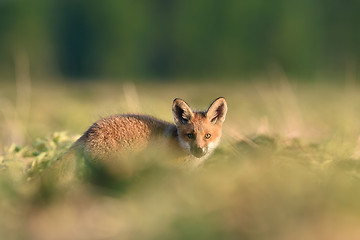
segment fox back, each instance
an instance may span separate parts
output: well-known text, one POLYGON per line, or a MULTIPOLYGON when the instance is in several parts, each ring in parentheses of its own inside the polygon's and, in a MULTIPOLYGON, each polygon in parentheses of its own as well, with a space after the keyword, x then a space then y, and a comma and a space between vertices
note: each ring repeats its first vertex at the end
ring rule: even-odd
POLYGON ((211 154, 218 144, 220 140, 222 130, 222 126, 227 112, 227 105, 224 98, 218 98, 211 104, 207 111, 193 111, 185 101, 178 98, 173 101, 172 110, 175 124, 164 121, 151 116, 133 114, 117 115, 104 118, 96 122, 74 143, 73 148, 85 156, 87 160, 99 162, 109 161, 109 159, 118 158, 129 153, 133 153, 142 151, 148 146, 154 147, 152 143, 156 143, 158 139, 166 143, 168 149, 175 152, 179 152, 179 156, 186 162, 194 167, 199 165, 211 154))

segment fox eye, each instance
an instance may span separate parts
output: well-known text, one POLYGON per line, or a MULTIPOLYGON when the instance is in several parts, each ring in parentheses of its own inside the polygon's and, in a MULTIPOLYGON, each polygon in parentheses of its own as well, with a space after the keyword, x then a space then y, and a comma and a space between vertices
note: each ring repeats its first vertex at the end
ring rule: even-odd
POLYGON ((209 139, 211 136, 210 132, 209 134, 208 132, 205 136, 205 139, 209 139))
POLYGON ((190 139, 193 139, 194 138, 194 134, 193 133, 189 133, 188 135, 187 133, 187 137, 190 139))

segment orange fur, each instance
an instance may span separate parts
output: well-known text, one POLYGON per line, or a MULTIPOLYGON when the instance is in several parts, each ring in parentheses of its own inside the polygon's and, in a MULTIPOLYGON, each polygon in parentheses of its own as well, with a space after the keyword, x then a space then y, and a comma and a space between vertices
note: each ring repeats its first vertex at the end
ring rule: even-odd
POLYGON ((176 125, 150 116, 131 114, 111 116, 100 120, 94 123, 77 141, 74 145, 78 152, 84 155, 87 159, 101 161, 105 161, 129 152, 138 152, 144 149, 149 143, 153 142, 157 139, 165 139, 171 148, 182 150, 184 154, 188 156, 187 160, 191 162, 198 158, 202 160, 206 158, 216 147, 221 136, 222 123, 225 119, 227 109, 225 98, 217 98, 206 112, 193 112, 187 104, 182 99, 175 99, 173 105, 173 114, 176 125))

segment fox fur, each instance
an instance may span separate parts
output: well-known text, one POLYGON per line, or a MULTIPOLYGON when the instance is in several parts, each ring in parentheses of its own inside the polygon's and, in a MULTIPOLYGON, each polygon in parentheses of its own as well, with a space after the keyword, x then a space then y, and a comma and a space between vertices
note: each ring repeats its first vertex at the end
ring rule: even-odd
MULTIPOLYGON (((220 142, 222 131, 222 126, 226 116, 227 110, 227 104, 225 98, 221 97, 215 100, 206 111, 193 111, 190 107, 184 100, 177 98, 173 101, 172 110, 174 123, 167 122, 148 115, 130 114, 115 115, 101 119, 93 124, 73 145, 70 149, 68 154, 62 158, 70 161, 68 156, 72 153, 83 156, 88 163, 106 165, 110 163, 111 169, 122 168, 123 165, 112 164, 130 154, 135 154, 141 152, 146 148, 158 148, 162 147, 165 151, 175 153, 178 160, 191 168, 195 168, 202 164, 205 159, 208 158, 220 142), (161 141, 162 145, 156 145, 161 141)), ((75 165, 68 162, 69 166, 75 165)))

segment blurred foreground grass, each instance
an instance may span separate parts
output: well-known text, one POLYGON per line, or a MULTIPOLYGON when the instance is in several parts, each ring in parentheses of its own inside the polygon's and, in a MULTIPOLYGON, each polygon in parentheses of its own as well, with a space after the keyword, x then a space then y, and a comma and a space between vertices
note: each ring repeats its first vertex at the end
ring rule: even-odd
POLYGON ((1 128, 0 183, 0 234, 2 239, 213 239, 357 239, 360 234, 360 151, 358 140, 360 133, 360 88, 356 84, 334 85, 319 84, 303 85, 291 84, 285 81, 272 84, 241 84, 221 82, 217 84, 196 83, 168 84, 160 83, 131 85, 90 84, 82 85, 35 85, 28 89, 13 90, 13 86, 4 86, 0 90, 0 100, 2 104, 1 128), (174 97, 184 98, 193 107, 205 107, 218 96, 226 96, 229 106, 223 140, 216 152, 201 169, 190 173, 158 164, 167 156, 144 157, 143 166, 110 188, 95 186, 85 181, 74 181, 64 188, 44 188, 39 178, 88 126, 100 117, 116 113, 131 112, 147 113, 171 121, 171 104, 174 97))

